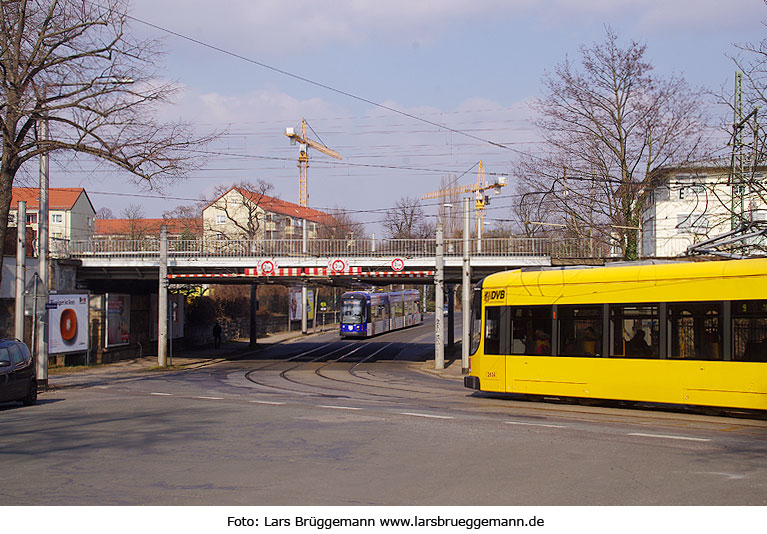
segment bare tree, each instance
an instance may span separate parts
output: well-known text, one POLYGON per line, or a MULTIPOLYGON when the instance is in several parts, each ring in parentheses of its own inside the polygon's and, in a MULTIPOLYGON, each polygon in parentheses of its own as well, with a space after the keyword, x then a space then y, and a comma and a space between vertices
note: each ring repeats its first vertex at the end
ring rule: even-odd
POLYGON ((123 229, 123 231, 128 238, 134 240, 144 239, 149 233, 145 219, 143 208, 140 204, 132 204, 121 211, 121 216, 125 223, 123 229))
POLYGON ((365 237, 364 225, 357 221, 355 221, 348 211, 342 208, 335 208, 322 218, 318 232, 319 239, 361 239, 365 237))
POLYGON ((544 77, 546 96, 534 105, 540 117, 536 122, 546 142, 546 155, 524 157, 521 166, 532 191, 546 192, 568 219, 565 224, 579 232, 588 231, 617 246, 625 259, 636 259, 638 254, 638 231, 654 168, 694 161, 707 153, 705 128, 706 120, 701 92, 690 88, 683 78, 675 75, 666 78, 654 75, 652 66, 644 58, 646 46, 633 41, 621 48, 617 33, 607 27, 605 41, 589 47, 581 46, 579 66, 567 59, 544 77))
POLYGON ((207 234, 224 240, 241 239, 255 240, 262 237, 265 210, 263 205, 273 198, 266 194, 273 189, 272 185, 263 180, 259 180, 255 183, 244 181, 230 186, 220 185, 215 188, 213 195, 216 199, 210 205, 221 211, 225 215, 226 224, 207 223, 204 230, 207 234))
POLYGON ((114 218, 113 213, 111 209, 107 207, 103 207, 98 210, 95 215, 95 219, 100 220, 110 219, 114 218))
POLYGON ((422 205, 417 198, 403 197, 396 204, 394 208, 387 210, 383 224, 390 237, 396 239, 420 239, 430 237, 433 233, 433 225, 429 224, 426 220, 422 205))
POLYGON ((175 86, 161 82, 157 65, 159 42, 135 40, 129 34, 127 8, 128 0, 97 0, 85 2, 74 0, 0 0, 0 129, 2 133, 2 153, 0 157, 0 242, 4 242, 14 180, 26 162, 57 151, 70 151, 111 163, 143 182, 179 178, 200 161, 191 150, 210 139, 197 139, 189 125, 157 122, 156 108, 173 94, 175 86), (40 124, 50 125, 48 135, 42 135, 40 124))

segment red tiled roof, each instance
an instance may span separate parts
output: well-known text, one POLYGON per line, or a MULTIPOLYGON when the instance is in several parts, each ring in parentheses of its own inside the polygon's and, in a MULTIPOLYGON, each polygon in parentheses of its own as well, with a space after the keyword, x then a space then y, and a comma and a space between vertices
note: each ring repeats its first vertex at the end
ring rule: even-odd
MULTIPOLYGON (((49 188, 49 210, 70 210, 77 201, 81 194, 85 193, 84 188, 49 188)), ((39 188, 14 187, 12 190, 11 210, 18 210, 18 201, 25 201, 27 210, 39 210, 39 188)))
POLYGON ((184 219, 97 219, 95 222, 95 235, 130 235, 132 225, 143 232, 149 234, 154 234, 159 235, 160 229, 163 224, 167 225, 169 234, 180 234, 186 231, 193 234, 198 234, 202 233, 202 218, 184 219))
MULTIPOLYGON (((232 190, 236 190, 245 197, 263 209, 268 212, 277 213, 300 219, 321 223, 328 218, 328 214, 315 209, 300 206, 297 204, 250 191, 239 187, 233 187, 220 196, 219 199, 232 190)), ((218 199, 207 205, 210 206, 216 203, 218 199)))

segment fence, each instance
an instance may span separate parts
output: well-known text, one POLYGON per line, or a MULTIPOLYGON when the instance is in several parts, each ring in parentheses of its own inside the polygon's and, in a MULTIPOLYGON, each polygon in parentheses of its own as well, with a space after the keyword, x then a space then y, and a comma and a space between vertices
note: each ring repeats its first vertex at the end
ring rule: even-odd
MULTIPOLYGON (((304 240, 219 240, 202 238, 192 240, 170 239, 168 245, 168 254, 173 257, 397 257, 432 257, 436 255, 436 239, 362 239, 338 240, 319 239, 304 240)), ((586 258, 605 257, 609 255, 609 248, 596 240, 564 238, 531 238, 509 237, 484 239, 480 242, 474 240, 470 242, 470 255, 493 257, 535 257, 586 258)), ((58 242, 54 253, 59 257, 81 258, 98 256, 142 258, 159 257, 159 239, 128 240, 114 239, 94 239, 85 241, 58 242)), ((445 256, 463 256, 463 239, 445 239, 443 251, 445 256)))

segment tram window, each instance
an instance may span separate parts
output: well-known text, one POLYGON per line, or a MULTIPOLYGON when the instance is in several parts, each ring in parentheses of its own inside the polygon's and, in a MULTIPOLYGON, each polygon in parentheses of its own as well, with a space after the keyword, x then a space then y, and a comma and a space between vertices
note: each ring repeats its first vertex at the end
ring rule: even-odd
POLYGON ((536 355, 551 355, 552 317, 552 306, 532 306, 523 308, 510 308, 512 328, 511 354, 536 355))
POLYGON ((485 354, 497 355, 501 354, 500 331, 501 307, 486 307, 485 324, 485 339, 484 350, 485 354))
POLYGON ((767 362, 767 300, 754 300, 750 301, 732 301, 732 325, 733 359, 738 361, 761 362, 767 362))
POLYGON ((640 358, 659 358, 659 331, 658 306, 652 305, 617 305, 610 307, 612 324, 611 341, 611 351, 610 356, 617 357, 640 358))
POLYGON ((668 311, 670 344, 669 358, 680 359, 715 360, 723 360, 723 335, 721 321, 721 302, 698 302, 692 303, 668 304, 668 311))
POLYGON ((563 356, 599 356, 603 355, 602 344, 602 306, 564 306, 560 305, 558 309, 559 313, 559 354, 563 356))
POLYGON ((480 286, 473 291, 473 300, 471 309, 472 317, 470 328, 471 343, 470 348, 470 353, 475 354, 479 348, 481 338, 482 334, 481 330, 482 310, 482 292, 480 286))

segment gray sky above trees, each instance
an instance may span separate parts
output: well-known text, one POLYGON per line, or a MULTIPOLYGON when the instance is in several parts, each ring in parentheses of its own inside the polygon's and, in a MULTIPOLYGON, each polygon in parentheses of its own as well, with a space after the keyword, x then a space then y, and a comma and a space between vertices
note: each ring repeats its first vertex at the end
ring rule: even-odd
MULTIPOLYGON (((293 2, 236 0, 222 4, 191 0, 133 1, 133 16, 269 65, 480 138, 472 138, 411 119, 167 34, 135 21, 130 24, 138 37, 164 37, 167 51, 159 71, 182 86, 175 106, 163 109, 162 117, 192 121, 200 131, 227 130, 227 134, 208 149, 211 157, 206 168, 194 172, 185 184, 163 189, 171 201, 127 196, 159 194, 122 183, 122 178, 86 160, 57 159, 51 170, 51 186, 86 186, 97 209, 108 205, 116 213, 138 199, 152 218, 177 205, 211 194, 217 184, 263 179, 273 184, 276 196, 297 203, 298 190, 297 147, 291 147, 283 131, 306 117, 314 130, 308 135, 342 154, 341 163, 314 152, 309 172, 309 207, 328 209, 338 206, 368 211, 355 215, 372 231, 381 232, 383 213, 403 197, 415 197, 438 188, 444 175, 460 175, 482 158, 488 173, 509 174, 511 184, 486 212, 489 226, 495 218, 507 219, 513 202, 516 150, 537 150, 540 140, 532 124, 528 102, 543 95, 542 75, 567 57, 577 55, 578 45, 603 41, 605 23, 616 29, 623 41, 636 40, 647 44, 646 58, 661 75, 681 74, 692 86, 732 87, 735 66, 725 55, 738 53, 732 44, 762 39, 767 8, 761 1, 630 0, 609 2, 565 1, 534 3, 523 1, 445 1, 440 11, 414 2, 293 2), (501 149, 481 140, 504 143, 512 149, 501 149)), ((728 111, 712 109, 712 128, 718 126, 718 112, 730 120, 728 111)), ((470 184, 477 178, 474 170, 460 178, 459 184, 470 184)), ((436 201, 426 201, 426 213, 436 214, 436 201)))

